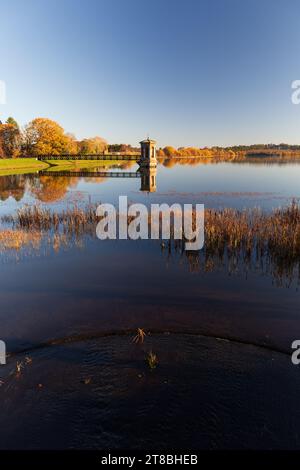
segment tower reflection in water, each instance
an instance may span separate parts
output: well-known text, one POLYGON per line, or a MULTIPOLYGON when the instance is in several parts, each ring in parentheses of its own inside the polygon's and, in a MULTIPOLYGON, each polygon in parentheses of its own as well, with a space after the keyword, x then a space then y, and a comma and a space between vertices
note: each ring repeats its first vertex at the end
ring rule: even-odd
POLYGON ((142 167, 140 168, 141 180, 141 186, 140 190, 142 191, 151 192, 156 192, 156 180, 157 168, 155 167, 142 167))

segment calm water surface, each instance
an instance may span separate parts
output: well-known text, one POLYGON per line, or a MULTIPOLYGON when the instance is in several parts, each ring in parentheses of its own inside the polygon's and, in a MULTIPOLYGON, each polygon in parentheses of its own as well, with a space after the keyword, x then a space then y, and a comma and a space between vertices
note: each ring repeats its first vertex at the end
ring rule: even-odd
MULTIPOLYGON (((279 279, 269 270, 258 264, 248 268, 241 263, 234 270, 224 261, 209 267, 201 256, 196 265, 183 253, 162 249, 158 241, 101 241, 88 237, 79 243, 56 250, 44 247, 37 251, 0 254, 0 305, 1 339, 5 340, 11 357, 0 370, 1 421, 0 444, 1 448, 120 448, 124 447, 143 448, 191 447, 196 448, 300 448, 300 437, 298 433, 300 380, 299 369, 290 361, 291 341, 300 338, 299 308, 300 297, 297 273, 290 279, 279 279), (146 366, 145 357, 151 349, 158 355, 158 367, 152 371, 146 366), (138 327, 151 332, 142 344, 133 344, 132 339, 138 327), (14 372, 17 360, 24 365, 19 375, 14 372)), ((261 207, 267 211, 300 199, 300 165, 296 163, 231 163, 158 166, 156 192, 141 191, 140 178, 121 178, 24 175, 0 177, 0 216, 10 214, 26 204, 39 204, 57 210, 93 202, 117 202, 119 195, 127 195, 131 202, 160 202, 204 203, 206 207, 261 207)), ((125 168, 114 168, 109 171, 135 172, 137 168, 129 165, 125 168)))

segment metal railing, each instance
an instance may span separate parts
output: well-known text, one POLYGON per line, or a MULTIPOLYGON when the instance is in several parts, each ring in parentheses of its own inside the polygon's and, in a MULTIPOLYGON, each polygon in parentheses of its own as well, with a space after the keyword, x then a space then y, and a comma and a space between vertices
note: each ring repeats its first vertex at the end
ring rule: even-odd
POLYGON ((111 153, 109 154, 102 154, 80 155, 63 154, 59 155, 38 155, 36 158, 39 160, 53 160, 57 161, 62 160, 104 160, 127 161, 135 161, 139 160, 142 156, 138 153, 134 154, 133 153, 129 154, 117 154, 111 153))
POLYGON ((107 171, 108 172, 102 171, 67 171, 69 170, 63 171, 48 171, 44 170, 37 173, 41 176, 69 177, 91 177, 114 178, 141 178, 141 172, 133 172, 117 171, 113 172, 107 171))

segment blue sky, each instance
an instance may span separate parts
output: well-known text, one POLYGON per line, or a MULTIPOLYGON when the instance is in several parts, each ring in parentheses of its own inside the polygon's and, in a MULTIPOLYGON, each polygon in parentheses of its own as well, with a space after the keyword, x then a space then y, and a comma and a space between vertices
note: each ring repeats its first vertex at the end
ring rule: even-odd
POLYGON ((68 131, 80 138, 100 135, 109 141, 136 144, 149 133, 162 146, 169 144, 176 146, 203 146, 279 142, 300 143, 300 107, 291 103, 291 82, 300 78, 300 2, 296 0, 83 0, 0 0, 1 11, 0 22, 0 79, 7 83, 7 104, 0 106, 0 120, 12 115, 23 125, 35 117, 48 117, 57 121, 68 131))

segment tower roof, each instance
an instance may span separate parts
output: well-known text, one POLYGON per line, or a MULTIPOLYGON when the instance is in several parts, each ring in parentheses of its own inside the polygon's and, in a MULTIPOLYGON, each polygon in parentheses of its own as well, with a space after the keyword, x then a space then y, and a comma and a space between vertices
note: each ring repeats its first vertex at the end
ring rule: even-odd
POLYGON ((145 143, 154 143, 155 145, 156 141, 155 140, 148 138, 146 139, 141 141, 140 144, 145 143))

